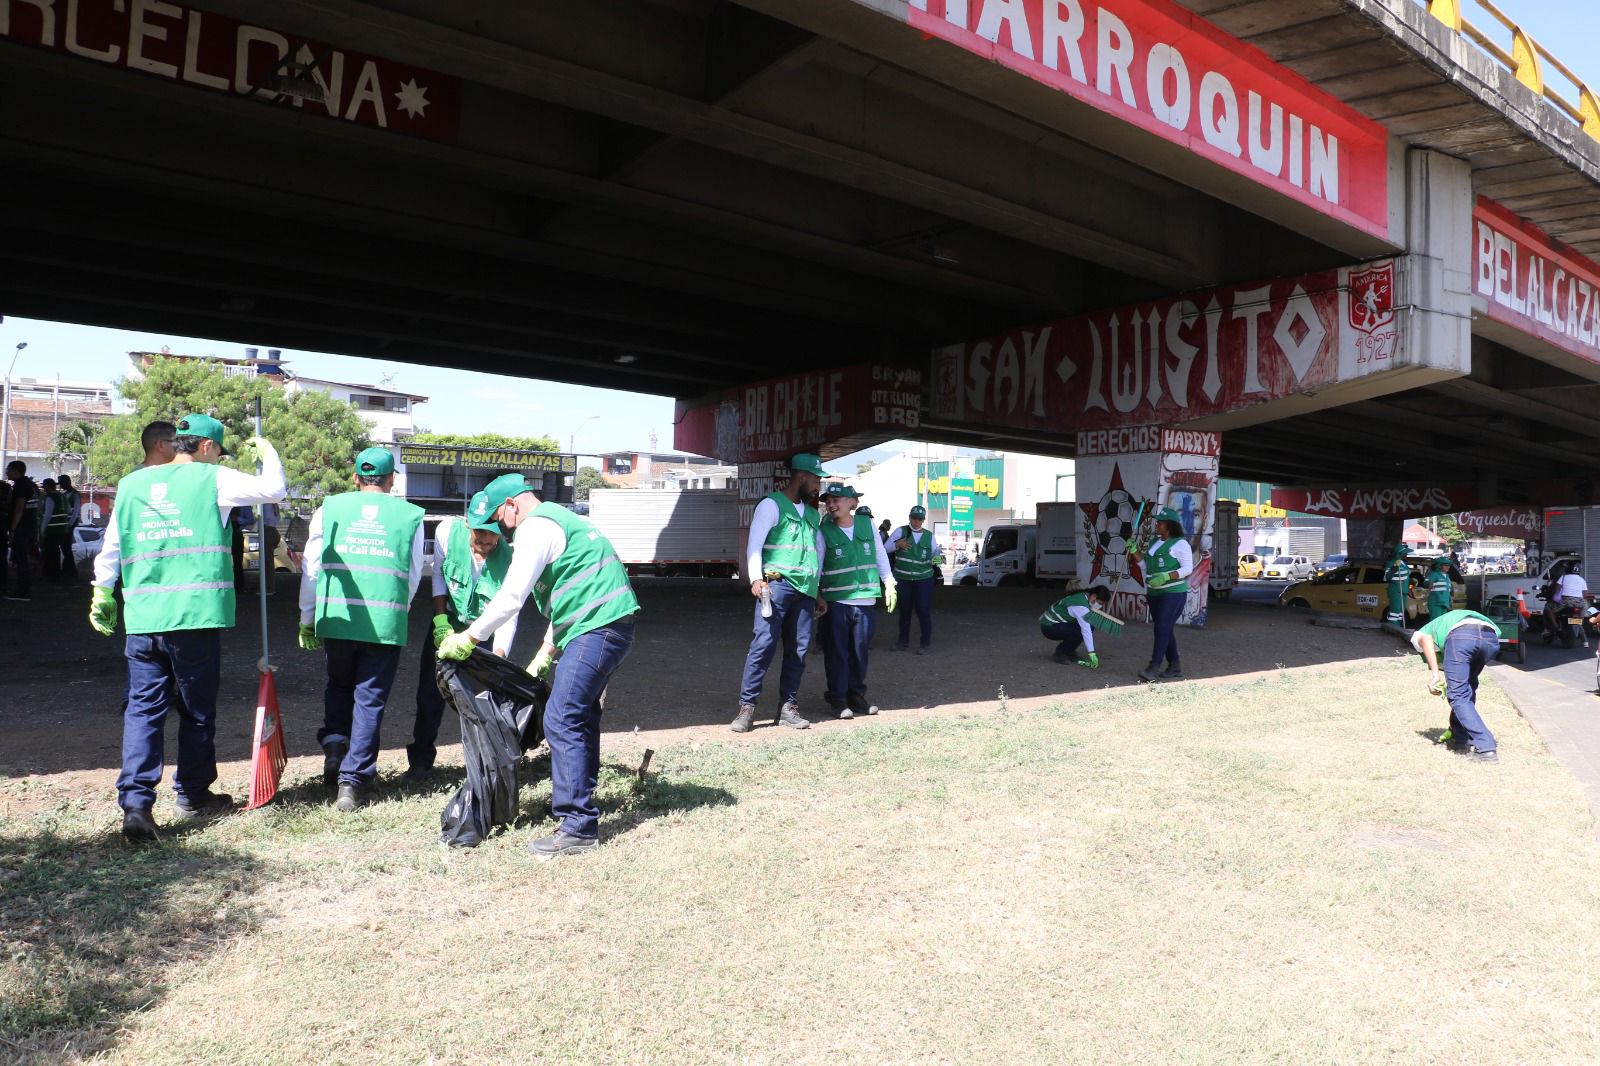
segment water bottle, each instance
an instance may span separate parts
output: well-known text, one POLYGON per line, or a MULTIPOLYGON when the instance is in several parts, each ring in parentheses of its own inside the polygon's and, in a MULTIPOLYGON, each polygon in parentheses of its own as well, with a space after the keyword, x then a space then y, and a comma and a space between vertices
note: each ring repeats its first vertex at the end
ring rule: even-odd
POLYGON ((761 615, 764 619, 772 617, 772 600, 770 586, 764 585, 760 594, 761 608, 761 615))

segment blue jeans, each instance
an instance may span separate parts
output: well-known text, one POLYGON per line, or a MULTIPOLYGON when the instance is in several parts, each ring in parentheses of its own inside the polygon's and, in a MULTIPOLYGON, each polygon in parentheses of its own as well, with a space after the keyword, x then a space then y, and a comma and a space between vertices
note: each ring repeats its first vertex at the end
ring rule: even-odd
POLYGON ((173 779, 174 791, 187 802, 202 801, 217 778, 214 737, 217 694, 220 686, 221 629, 211 628, 160 634, 129 634, 124 642, 128 668, 128 697, 123 716, 122 768, 117 783, 119 803, 124 810, 148 809, 153 805, 164 764, 164 726, 169 709, 179 714, 177 763, 173 779))
POLYGON ((864 711, 869 705, 866 693, 866 677, 868 668, 870 643, 876 628, 876 605, 855 605, 831 602, 820 623, 826 682, 825 700, 834 711, 846 706, 856 711, 864 711))
POLYGON ((1148 596, 1149 608, 1155 632, 1153 649, 1150 662, 1150 668, 1158 668, 1164 660, 1171 668, 1177 668, 1180 664, 1178 647, 1175 635, 1175 627, 1185 605, 1187 597, 1182 593, 1148 596))
POLYGON ((552 788, 551 809, 566 835, 587 839, 597 839, 600 810, 594 797, 600 763, 599 727, 601 715, 600 699, 610 679, 626 657, 633 642, 635 625, 630 621, 619 621, 573 638, 567 644, 556 667, 543 721, 550 752, 552 788))
POLYGON ((365 787, 375 778, 382 719, 399 664, 402 647, 338 638, 323 638, 329 676, 325 691, 325 714, 323 727, 318 734, 318 744, 347 743, 348 749, 339 771, 339 783, 365 787))
POLYGON ((931 646, 933 633, 932 614, 932 600, 935 581, 932 577, 918 581, 902 581, 898 583, 899 610, 898 646, 906 649, 909 645, 912 611, 916 614, 920 632, 920 645, 925 648, 931 646))
POLYGON ((772 611, 770 618, 762 618, 760 600, 755 603, 753 638, 749 647, 741 685, 740 704, 755 705, 761 693, 766 674, 780 644, 784 650, 780 679, 780 697, 783 702, 796 701, 813 632, 815 598, 802 594, 784 579, 769 582, 772 611))
POLYGON ((1067 622, 1041 623, 1041 633, 1045 638, 1059 642, 1055 654, 1068 658, 1078 659, 1079 651, 1083 649, 1082 630, 1076 620, 1067 622))
POLYGON ((1446 680, 1446 695, 1451 708, 1450 725, 1453 736, 1459 733, 1478 751, 1496 751, 1497 741, 1482 720, 1475 703, 1480 674, 1486 662, 1499 651, 1499 632, 1480 625, 1459 628, 1447 635, 1440 664, 1446 680))
POLYGON ((443 697, 438 687, 436 672, 436 650, 431 631, 423 637, 416 693, 416 713, 414 722, 412 743, 407 744, 408 768, 424 771, 432 769, 436 758, 436 741, 442 720, 445 706, 443 697))

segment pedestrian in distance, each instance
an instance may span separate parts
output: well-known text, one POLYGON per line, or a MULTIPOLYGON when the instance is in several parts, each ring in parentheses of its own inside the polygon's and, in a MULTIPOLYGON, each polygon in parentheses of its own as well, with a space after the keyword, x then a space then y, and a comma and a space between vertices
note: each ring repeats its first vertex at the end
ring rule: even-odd
POLYGON ((1482 667, 1499 651, 1499 628, 1490 618, 1469 610, 1453 610, 1421 626, 1411 637, 1411 645, 1424 656, 1429 668, 1428 686, 1430 693, 1445 696, 1450 706, 1449 727, 1441 739, 1455 752, 1480 762, 1498 762, 1497 741, 1483 721, 1476 707, 1476 696, 1482 667))
POLYGON ((1150 664, 1137 675, 1142 682, 1150 683, 1159 680, 1181 680, 1183 676, 1175 629, 1187 600, 1187 580, 1194 568, 1192 551, 1185 538, 1181 516, 1170 507, 1159 510, 1154 520, 1155 542, 1147 548, 1128 553, 1130 562, 1144 561, 1144 576, 1150 615, 1155 632, 1150 664))
POLYGON ((918 504, 910 509, 907 524, 890 533, 890 542, 893 546, 893 573, 900 587, 900 602, 907 610, 900 612, 898 639, 893 650, 908 650, 912 615, 916 615, 919 631, 919 655, 930 654, 933 637, 932 602, 936 566, 943 561, 941 550, 931 530, 925 529, 926 509, 918 504))
POLYGON ((607 685, 632 648, 639 605, 624 567, 609 541, 590 523, 559 504, 539 501, 521 473, 498 476, 485 487, 482 520, 493 520, 512 537, 512 560, 499 589, 464 631, 450 634, 439 643, 438 658, 458 661, 513 620, 530 594, 550 625, 528 672, 551 683, 543 720, 551 761, 551 809, 559 824, 553 834, 531 841, 529 851, 540 861, 589 853, 599 846, 599 809, 594 797, 600 763, 601 700, 607 685))
POLYGON ((1452 560, 1445 556, 1441 556, 1432 561, 1426 583, 1428 620, 1432 622, 1452 610, 1453 593, 1452 560))
MULTIPOLYGON (((431 770, 437 757, 435 743, 444 712, 444 702, 436 678, 436 650, 445 638, 475 622, 505 583, 514 552, 489 509, 487 493, 477 492, 470 500, 464 517, 446 517, 435 527, 431 560, 431 587, 434 609, 431 638, 423 641, 416 694, 417 707, 412 742, 407 746, 408 768, 405 777, 410 782, 422 781, 431 770)), ((515 613, 493 633, 493 652, 503 657, 509 655, 518 626, 515 613)))
POLYGON ((77 525, 81 500, 68 475, 61 475, 55 479, 45 479, 46 491, 41 503, 41 547, 43 558, 43 573, 53 581, 77 582, 78 574, 73 551, 73 531, 77 525))
POLYGON ((738 711, 729 728, 736 733, 749 733, 768 669, 781 646, 783 655, 779 681, 780 710, 774 723, 801 730, 811 725, 799 712, 798 693, 813 632, 820 577, 820 561, 824 548, 820 514, 816 507, 823 478, 829 477, 818 456, 804 452, 790 459, 791 476, 784 486, 759 502, 753 512, 745 555, 754 604, 754 629, 743 672, 738 711))
POLYGON ((421 581, 425 560, 421 508, 391 495, 395 465, 391 451, 371 446, 355 457, 354 490, 328 497, 313 515, 308 529, 299 595, 299 645, 306 651, 325 650, 327 669, 323 725, 317 736, 324 753, 323 785, 337 788, 335 808, 349 814, 372 800, 383 717, 407 637, 410 606, 421 581))
POLYGON ((176 455, 175 442, 176 428, 173 423, 162 420, 155 420, 145 425, 141 432, 141 447, 143 451, 142 467, 148 467, 164 465, 173 461, 176 455))
POLYGON ((10 538, 12 485, 4 477, 0 477, 0 598, 5 598, 9 588, 9 550, 10 538))
POLYGON ((1406 606, 1409 595, 1412 569, 1406 560, 1411 553, 1410 547, 1399 543, 1394 549, 1384 571, 1383 579, 1387 586, 1387 608, 1383 619, 1386 623, 1402 627, 1406 624, 1406 606))
POLYGON ((38 541, 38 524, 40 508, 40 488, 27 474, 25 464, 19 460, 13 460, 7 465, 6 474, 11 484, 9 513, 6 517, 10 549, 10 560, 14 583, 5 594, 5 599, 20 602, 31 602, 33 567, 38 541))
POLYGON ((839 719, 849 719, 859 714, 876 715, 879 708, 868 700, 866 681, 880 587, 892 612, 897 599, 897 588, 882 542, 872 524, 872 515, 855 509, 859 493, 853 488, 837 482, 829 484, 822 497, 828 512, 822 523, 823 547, 817 608, 827 687, 824 701, 839 719))
POLYGON ((1110 600, 1110 591, 1105 585, 1097 585, 1083 591, 1071 593, 1057 601, 1040 616, 1039 625, 1042 636, 1058 643, 1053 655, 1054 661, 1062 664, 1073 663, 1089 669, 1098 669, 1101 663, 1095 647, 1094 633, 1096 629, 1115 635, 1121 632, 1121 622, 1103 613, 1110 600))
POLYGON ((173 463, 137 469, 121 479, 107 530, 95 562, 89 624, 99 633, 110 637, 117 625, 116 585, 122 584, 128 685, 123 717, 122 766, 117 785, 125 838, 138 845, 159 839, 152 811, 164 764, 164 725, 170 710, 179 715, 177 760, 173 778, 178 822, 231 811, 232 797, 210 790, 217 779, 215 750, 216 704, 220 683, 221 633, 235 625, 235 594, 230 572, 228 516, 235 506, 282 500, 286 493, 284 470, 275 448, 254 436, 239 450, 242 460, 262 465, 258 476, 222 467, 224 426, 213 417, 192 413, 177 422, 173 463))

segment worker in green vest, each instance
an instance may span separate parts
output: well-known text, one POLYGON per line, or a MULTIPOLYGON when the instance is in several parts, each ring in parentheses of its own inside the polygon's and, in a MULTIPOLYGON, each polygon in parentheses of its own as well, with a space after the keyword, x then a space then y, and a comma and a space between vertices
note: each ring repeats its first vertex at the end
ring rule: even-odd
POLYGON ((1097 585, 1083 591, 1071 593, 1057 601, 1040 616, 1039 623, 1042 636, 1059 643, 1053 655, 1054 662, 1065 664, 1073 662, 1082 667, 1097 669, 1101 663, 1095 647, 1094 633, 1096 629, 1115 635, 1121 632, 1121 624, 1101 612, 1110 601, 1110 591, 1105 585, 1097 585))
POLYGON ((879 708, 868 700, 866 684, 870 645, 876 626, 875 604, 882 588, 891 612, 897 600, 897 588, 883 544, 873 525, 872 515, 855 509, 860 494, 855 488, 836 482, 829 484, 821 497, 828 513, 822 523, 823 546, 817 608, 826 679, 825 701, 837 718, 849 719, 859 714, 876 715, 879 708))
POLYGON ((484 488, 486 516, 512 536, 512 561, 499 590, 465 631, 451 634, 440 643, 438 657, 458 661, 513 619, 531 594, 540 613, 549 619, 549 627, 529 672, 552 681, 543 719, 551 760, 551 809, 560 824, 552 834, 532 841, 528 849, 541 861, 590 852, 599 845, 599 809, 594 797, 599 770, 601 695, 632 647, 638 603, 629 583, 626 570, 609 541, 590 523, 559 504, 539 501, 521 474, 505 474, 484 488))
POLYGON ((1428 621, 1432 622, 1452 610, 1453 604, 1453 582, 1451 574, 1452 562, 1447 556, 1441 556, 1432 561, 1427 579, 1427 599, 1428 621))
MULTIPOLYGON (((434 529, 431 575, 431 585, 434 607, 431 638, 423 641, 416 696, 417 708, 412 741, 407 747, 408 767, 405 778, 413 783, 423 780, 432 769, 436 755, 435 743, 445 706, 436 679, 436 648, 445 638, 475 621, 503 584, 514 552, 501 534, 499 524, 489 513, 486 493, 473 494, 464 517, 446 517, 434 529)), ((517 629, 517 616, 513 616, 493 634, 493 652, 503 657, 509 654, 517 629)))
POLYGON ((1491 657, 1498 655, 1500 635, 1497 624, 1482 614, 1466 610, 1453 610, 1420 626, 1411 637, 1411 645, 1424 656, 1429 668, 1429 692, 1445 695, 1450 706, 1449 729, 1446 736, 1451 749, 1476 761, 1498 762, 1497 741, 1480 717, 1475 701, 1481 671, 1491 657))
POLYGON ((381 723, 407 637, 409 609, 421 581, 425 560, 421 508, 391 495, 395 465, 392 453, 384 447, 369 447, 355 458, 353 491, 328 497, 312 516, 301 568, 299 644, 305 651, 325 650, 328 675, 324 698, 324 722, 317 739, 324 752, 324 785, 337 788, 336 809, 347 814, 370 802, 380 743, 381 723))
POLYGON ((73 529, 77 526, 81 502, 69 476, 62 474, 57 479, 45 479, 46 492, 41 511, 42 526, 41 545, 43 556, 43 571, 47 578, 77 582, 78 576, 73 549, 73 529))
POLYGON ((1154 631, 1154 641, 1150 664, 1138 674, 1140 680, 1147 683, 1163 680, 1181 680, 1183 676, 1175 628, 1187 601, 1188 579, 1194 568, 1192 549, 1186 540, 1181 515, 1168 506, 1158 511, 1154 519, 1155 540, 1150 546, 1129 553, 1130 562, 1142 562, 1149 611, 1154 631))
POLYGON ((1384 571, 1383 579, 1387 585, 1387 610, 1384 617, 1385 622, 1404 627, 1406 623, 1406 608, 1412 570, 1405 558, 1411 554, 1411 549, 1406 544, 1397 544, 1384 571))
POLYGON ((889 542, 893 553, 892 568, 908 611, 900 613, 897 641, 892 650, 908 650, 912 615, 916 616, 919 629, 919 655, 930 654, 933 632, 932 612, 933 590, 936 581, 935 567, 943 561, 942 550, 931 530, 925 529, 926 509, 918 504, 910 509, 908 523, 890 534, 889 542))
POLYGON ((820 515, 816 506, 823 477, 828 477, 817 455, 802 453, 790 458, 790 476, 783 487, 763 498, 753 510, 744 559, 755 604, 753 633, 742 676, 738 711, 729 728, 736 733, 749 733, 767 672, 780 646, 783 652, 779 683, 780 711, 774 723, 796 729, 809 729, 810 722, 799 713, 798 695, 814 627, 823 544, 820 515))
POLYGON ((280 501, 286 495, 283 465, 270 443, 253 437, 240 450, 244 461, 261 463, 261 474, 251 475, 217 465, 223 456, 224 425, 210 416, 193 413, 177 421, 172 463, 138 469, 120 479, 111 518, 95 562, 90 622, 96 631, 109 637, 116 627, 115 586, 122 582, 128 686, 123 718, 122 769, 117 784, 125 838, 138 845, 159 839, 151 808, 163 772, 165 720, 170 710, 179 715, 177 764, 173 777, 179 822, 232 809, 231 796, 210 791, 217 778, 214 737, 217 696, 220 684, 221 632, 235 625, 235 598, 227 517, 234 507, 280 501))

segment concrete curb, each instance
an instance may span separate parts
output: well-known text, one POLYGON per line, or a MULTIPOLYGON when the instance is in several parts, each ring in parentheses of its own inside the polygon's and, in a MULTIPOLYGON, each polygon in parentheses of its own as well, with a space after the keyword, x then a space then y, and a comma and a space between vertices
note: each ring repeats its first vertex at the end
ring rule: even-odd
POLYGON ((1594 834, 1600 840, 1600 698, 1591 692, 1579 692, 1562 683, 1520 670, 1502 662, 1487 666, 1485 673, 1496 681, 1507 695, 1520 715, 1530 723, 1547 748, 1579 781, 1595 820, 1594 834))

